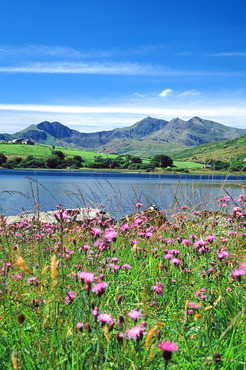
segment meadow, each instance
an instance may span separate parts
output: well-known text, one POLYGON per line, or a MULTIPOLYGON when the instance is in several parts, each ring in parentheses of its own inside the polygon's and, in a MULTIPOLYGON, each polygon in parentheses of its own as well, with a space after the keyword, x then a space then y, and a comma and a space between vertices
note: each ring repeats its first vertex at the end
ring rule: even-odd
POLYGON ((38 216, 30 220, 24 217, 16 224, 8 224, 5 216, 1 217, 1 243, 0 318, 1 322, 0 363, 3 369, 186 369, 246 369, 245 301, 246 273, 245 250, 246 220, 246 197, 243 192, 237 200, 226 196, 217 200, 218 212, 212 213, 194 211, 185 205, 170 213, 167 219, 164 211, 142 211, 142 203, 136 203, 136 213, 116 223, 113 219, 100 213, 93 219, 86 218, 77 222, 76 212, 72 213, 57 206, 54 223, 41 222, 38 216), (231 203, 235 206, 231 215, 225 213, 231 203))
MULTIPOLYGON (((51 155, 53 150, 52 146, 42 145, 30 145, 12 144, 0 143, 0 153, 3 153, 8 159, 12 159, 16 157, 20 157, 25 158, 32 155, 32 156, 45 159, 51 155)), ((55 150, 62 151, 67 158, 71 158, 75 156, 81 156, 85 160, 85 164, 88 164, 88 162, 93 161, 96 156, 101 156, 104 158, 117 158, 117 154, 112 154, 98 153, 77 149, 59 147, 55 147, 55 150)), ((192 169, 201 168, 202 165, 200 163, 184 161, 180 160, 175 160, 173 164, 178 168, 188 169, 192 169)), ((149 163, 150 160, 146 158, 142 158, 143 163, 149 163)))

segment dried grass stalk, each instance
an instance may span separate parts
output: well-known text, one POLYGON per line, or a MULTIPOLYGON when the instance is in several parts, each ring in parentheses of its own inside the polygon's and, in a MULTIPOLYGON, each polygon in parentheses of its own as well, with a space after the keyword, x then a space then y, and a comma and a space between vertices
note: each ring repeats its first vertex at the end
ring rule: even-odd
POLYGON ((30 270, 26 264, 26 263, 23 258, 19 255, 17 257, 17 264, 20 268, 22 270, 29 275, 30 275, 30 270))

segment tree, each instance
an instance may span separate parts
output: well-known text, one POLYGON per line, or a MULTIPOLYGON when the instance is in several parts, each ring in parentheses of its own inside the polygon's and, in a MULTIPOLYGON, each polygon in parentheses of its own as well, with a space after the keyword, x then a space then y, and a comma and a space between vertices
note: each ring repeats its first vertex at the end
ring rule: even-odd
POLYGON ((173 160, 169 157, 167 155, 159 154, 160 155, 156 155, 151 159, 150 164, 156 166, 154 167, 158 167, 165 168, 169 166, 172 166, 173 162, 173 160))
POLYGON ((3 166, 1 165, 7 162, 7 160, 6 156, 2 153, 0 153, 0 166, 3 166))

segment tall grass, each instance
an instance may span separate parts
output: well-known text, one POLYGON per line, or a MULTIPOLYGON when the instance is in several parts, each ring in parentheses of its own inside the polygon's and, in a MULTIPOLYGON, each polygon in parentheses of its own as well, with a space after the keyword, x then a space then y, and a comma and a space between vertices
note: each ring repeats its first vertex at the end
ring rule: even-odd
POLYGON ((224 214, 232 201, 237 205, 232 214, 227 216, 217 213, 204 214, 198 211, 193 212, 188 203, 181 203, 177 189, 175 207, 167 220, 161 219, 161 212, 151 213, 141 212, 141 205, 136 193, 138 204, 135 210, 139 212, 117 224, 110 218, 106 218, 99 214, 93 221, 86 218, 79 223, 65 209, 57 207, 55 223, 41 223, 39 217, 28 221, 24 216, 18 224, 7 225, 5 217, 1 218, 1 245, 0 256, 2 272, 0 283, 0 364, 3 369, 211 369, 242 369, 246 368, 245 341, 245 273, 246 198, 243 193, 238 199, 223 197, 218 202, 224 214))

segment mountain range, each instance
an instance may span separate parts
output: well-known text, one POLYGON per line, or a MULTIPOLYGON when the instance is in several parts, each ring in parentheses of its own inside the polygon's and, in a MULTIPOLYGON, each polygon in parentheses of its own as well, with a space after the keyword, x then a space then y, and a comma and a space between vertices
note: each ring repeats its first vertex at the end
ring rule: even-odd
POLYGON ((45 121, 35 125, 34 124, 21 131, 11 134, 0 134, 0 140, 26 139, 29 138, 40 144, 60 146, 75 148, 83 148, 90 151, 123 154, 128 154, 146 156, 151 156, 157 154, 178 151, 188 148, 211 142, 237 138, 246 135, 246 129, 240 129, 223 125, 219 123, 203 119, 198 117, 194 117, 186 121, 179 118, 175 118, 169 121, 148 117, 142 120, 137 122, 132 126, 90 133, 85 133, 74 130, 58 122, 51 122, 45 121))

